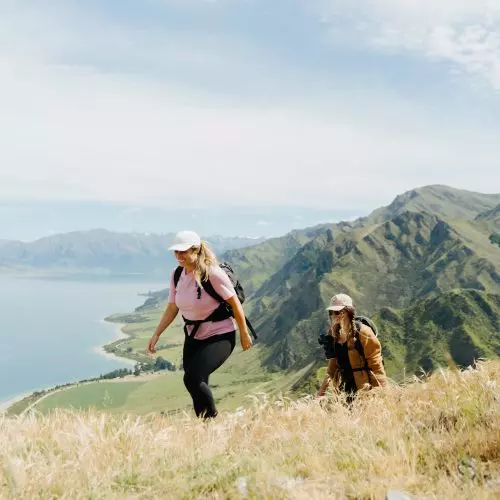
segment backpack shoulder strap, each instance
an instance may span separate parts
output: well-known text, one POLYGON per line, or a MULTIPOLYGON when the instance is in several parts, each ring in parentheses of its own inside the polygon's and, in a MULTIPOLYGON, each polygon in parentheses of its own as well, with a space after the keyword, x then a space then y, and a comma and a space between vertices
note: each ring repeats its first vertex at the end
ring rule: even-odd
POLYGON ((228 262, 224 261, 219 264, 219 265, 223 270, 228 271, 231 273, 234 273, 234 271, 232 267, 228 262))
MULTIPOLYGON (((221 303, 221 304, 225 304, 226 302, 215 290, 209 278, 208 280, 202 281, 202 286, 205 291, 214 299, 221 303)), ((245 315, 245 319, 247 326, 255 340, 258 338, 254 328, 249 320, 245 315)), ((224 306, 229 308, 232 317, 232 309, 228 306, 224 306)))
POLYGON ((212 297, 212 298, 221 303, 225 302, 223 298, 216 292, 209 278, 205 281, 202 281, 202 286, 206 293, 212 297))
POLYGON ((176 288, 183 270, 184 269, 180 266, 179 266, 175 269, 173 278, 174 282, 174 287, 176 288))
MULTIPOLYGON (((225 302, 222 298, 215 290, 209 279, 202 282, 202 286, 205 291, 213 298, 219 302, 225 302)), ((174 282, 174 286, 176 287, 182 274, 183 269, 180 265, 175 269, 173 278, 174 282)))
MULTIPOLYGON (((376 336, 375 330, 371 326, 364 323, 366 322, 355 320, 357 330, 357 334, 354 346, 358 352, 363 358, 365 361, 365 366, 362 368, 353 371, 367 371, 368 374, 372 373, 368 366, 368 361, 367 361, 364 353, 364 349, 360 339, 361 335, 361 328, 363 324, 370 327, 376 336)), ((383 358, 382 359, 382 363, 384 363, 383 358)))
POLYGON ((361 332, 361 328, 363 324, 363 322, 358 320, 356 317, 355 322, 356 330, 356 338, 354 346, 362 357, 365 359, 363 346, 362 345, 360 338, 361 332))

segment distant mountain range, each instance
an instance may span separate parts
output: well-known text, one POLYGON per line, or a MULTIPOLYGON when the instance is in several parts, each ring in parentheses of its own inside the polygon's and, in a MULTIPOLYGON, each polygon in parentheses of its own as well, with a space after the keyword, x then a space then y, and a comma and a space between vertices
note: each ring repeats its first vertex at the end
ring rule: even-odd
POLYGON ((344 292, 353 296, 359 312, 373 316, 380 325, 387 364, 393 375, 430 368, 444 362, 448 352, 457 363, 468 364, 476 357, 500 355, 500 248, 494 237, 499 231, 499 212, 500 194, 484 194, 458 190, 445 186, 428 186, 399 195, 389 206, 375 210, 371 215, 348 223, 330 224, 291 233, 282 238, 271 239, 250 248, 231 251, 224 256, 232 262, 252 295, 246 307, 268 350, 266 362, 269 366, 284 369, 301 366, 321 356, 317 341, 318 332, 326 330, 325 307, 333 293, 344 292))
MULTIPOLYGON (((160 234, 120 233, 99 229, 89 231, 73 232, 46 237, 29 243, 14 241, 0 240, 0 272, 19 273, 19 272, 49 274, 93 274, 116 275, 131 274, 149 276, 164 276, 169 274, 175 265, 173 254, 167 250, 174 238, 174 233, 160 234)), ((218 256, 225 251, 262 242, 264 238, 227 237, 213 236, 207 239, 218 256)))

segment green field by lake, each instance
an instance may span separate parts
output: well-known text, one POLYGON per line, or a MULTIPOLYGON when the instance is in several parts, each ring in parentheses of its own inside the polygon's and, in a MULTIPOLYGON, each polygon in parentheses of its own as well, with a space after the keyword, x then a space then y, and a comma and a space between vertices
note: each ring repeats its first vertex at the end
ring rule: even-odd
MULTIPOLYGON (((82 384, 76 384, 43 397, 32 408, 43 413, 47 413, 56 408, 94 409, 117 413, 124 412, 136 414, 147 414, 153 412, 164 412, 191 411, 191 399, 183 384, 183 371, 179 369, 175 371, 164 371, 153 373, 142 373, 138 376, 131 375, 109 381, 103 380, 82 384)), ((264 394, 284 394, 303 377, 309 367, 298 372, 286 373, 269 372, 263 368, 261 360, 266 356, 266 349, 261 345, 257 344, 247 352, 242 351, 238 339, 235 350, 227 362, 211 376, 210 383, 215 395, 220 410, 233 410, 240 406, 252 404, 252 400, 262 398, 264 394)), ((143 321, 126 324, 121 328, 129 337, 116 341, 106 348, 116 355, 147 361, 153 360, 159 356, 173 363, 178 367, 181 365, 184 334, 182 327, 182 319, 178 319, 161 337, 158 343, 158 352, 152 357, 147 355, 145 349, 151 335, 161 316, 163 307, 148 309, 144 314, 143 321)), ((128 318, 122 314, 119 319, 123 321, 128 318)), ((27 407, 20 405, 20 412, 27 407)))

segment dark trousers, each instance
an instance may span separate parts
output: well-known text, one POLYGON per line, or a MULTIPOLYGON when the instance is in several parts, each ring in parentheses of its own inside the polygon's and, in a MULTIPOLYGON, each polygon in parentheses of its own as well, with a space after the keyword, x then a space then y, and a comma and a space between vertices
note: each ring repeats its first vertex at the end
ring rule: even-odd
POLYGON ((209 379, 209 375, 219 368, 227 359, 232 352, 235 346, 235 331, 226 334, 216 335, 203 340, 196 340, 186 335, 183 352, 184 383, 192 398, 195 412, 198 417, 211 418, 216 416, 217 412, 212 392, 208 385, 209 379))

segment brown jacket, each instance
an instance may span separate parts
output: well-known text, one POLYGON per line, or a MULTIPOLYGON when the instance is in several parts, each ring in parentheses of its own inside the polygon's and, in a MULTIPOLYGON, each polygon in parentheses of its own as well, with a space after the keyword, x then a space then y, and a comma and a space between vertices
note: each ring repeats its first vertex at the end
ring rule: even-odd
MULTIPOLYGON (((348 339, 348 354, 351 367, 353 370, 364 368, 366 359, 366 370, 354 371, 354 379, 357 390, 370 388, 380 386, 384 386, 388 383, 382 359, 381 344, 370 327, 362 325, 360 329, 359 336, 360 341, 363 348, 364 358, 355 347, 355 338, 348 339)), ((342 382, 340 370, 337 359, 333 358, 328 361, 327 375, 324 380, 318 394, 322 395, 326 389, 329 381, 331 380, 334 387, 337 391, 342 382)))

